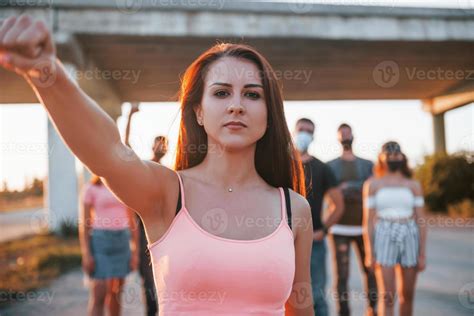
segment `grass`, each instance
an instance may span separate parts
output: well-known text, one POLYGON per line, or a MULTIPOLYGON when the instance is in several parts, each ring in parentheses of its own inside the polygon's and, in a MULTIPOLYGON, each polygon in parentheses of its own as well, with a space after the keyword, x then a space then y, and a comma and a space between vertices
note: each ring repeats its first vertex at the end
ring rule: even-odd
MULTIPOLYGON (((46 286, 53 280, 65 272, 73 268, 80 266, 81 260, 81 256, 79 244, 77 237, 59 237, 52 234, 42 234, 40 235, 35 235, 12 241, 0 243, 0 267, 0 293, 8 293, 8 297, 15 301, 15 296, 23 296, 38 289, 46 286)), ((12 303, 10 300, 0 300, 0 307, 4 305, 12 303)))

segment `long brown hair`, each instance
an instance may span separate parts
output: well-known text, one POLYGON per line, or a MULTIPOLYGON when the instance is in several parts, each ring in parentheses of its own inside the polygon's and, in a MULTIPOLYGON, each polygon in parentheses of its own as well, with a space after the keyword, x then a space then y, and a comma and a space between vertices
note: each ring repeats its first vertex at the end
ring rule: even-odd
POLYGON ((267 121, 268 127, 263 137, 257 141, 255 159, 256 170, 267 183, 275 187, 288 187, 305 196, 305 185, 302 166, 298 153, 294 147, 284 114, 282 91, 281 87, 272 68, 266 59, 252 47, 242 44, 220 43, 215 45, 200 55, 187 69, 182 79, 180 92, 181 114, 180 129, 177 147, 175 166, 175 170, 187 169, 197 165, 203 161, 207 153, 207 135, 203 127, 197 123, 195 109, 201 102, 204 90, 204 80, 211 65, 222 57, 232 57, 245 59, 254 63, 261 73, 267 111, 267 121))
POLYGON ((408 160, 405 154, 401 152, 400 145, 396 142, 390 141, 385 143, 382 147, 382 151, 379 153, 378 157, 377 162, 374 167, 374 174, 377 178, 382 177, 386 174, 387 170, 387 166, 382 161, 382 155, 392 152, 397 151, 401 153, 403 157, 403 164, 400 171, 406 178, 412 178, 413 173, 412 172, 408 165, 408 160))
POLYGON ((90 182, 91 184, 99 186, 103 184, 101 179, 98 175, 92 174, 90 180, 90 182))

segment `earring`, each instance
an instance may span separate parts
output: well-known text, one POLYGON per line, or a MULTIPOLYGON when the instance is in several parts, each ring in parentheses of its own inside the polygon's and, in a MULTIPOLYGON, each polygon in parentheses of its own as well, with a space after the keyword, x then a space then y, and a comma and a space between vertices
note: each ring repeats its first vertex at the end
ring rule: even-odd
POLYGON ((203 125, 201 120, 199 119, 198 118, 197 122, 201 127, 203 125))

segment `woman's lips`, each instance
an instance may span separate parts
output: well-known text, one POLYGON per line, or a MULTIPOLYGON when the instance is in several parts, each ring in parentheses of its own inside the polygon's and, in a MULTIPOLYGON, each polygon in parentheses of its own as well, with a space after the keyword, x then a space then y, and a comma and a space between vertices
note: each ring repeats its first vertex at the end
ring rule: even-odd
POLYGON ((245 128, 246 128, 243 124, 239 123, 228 123, 230 124, 226 124, 225 127, 230 129, 233 130, 239 130, 245 128))

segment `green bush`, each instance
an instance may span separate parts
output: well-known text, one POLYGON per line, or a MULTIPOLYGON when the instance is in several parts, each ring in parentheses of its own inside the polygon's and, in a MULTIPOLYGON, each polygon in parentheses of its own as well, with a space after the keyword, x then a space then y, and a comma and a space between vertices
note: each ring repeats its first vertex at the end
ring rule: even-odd
POLYGON ((423 189, 427 208, 434 212, 440 212, 447 213, 450 205, 459 203, 466 199, 474 200, 474 163, 472 153, 464 152, 460 152, 452 155, 442 154, 438 154, 425 156, 424 163, 417 167, 414 174, 416 179, 420 181, 423 189))

